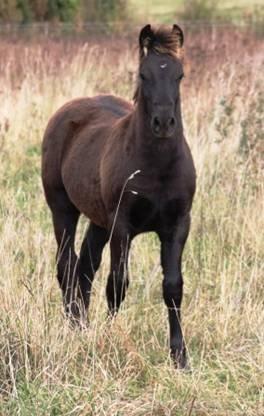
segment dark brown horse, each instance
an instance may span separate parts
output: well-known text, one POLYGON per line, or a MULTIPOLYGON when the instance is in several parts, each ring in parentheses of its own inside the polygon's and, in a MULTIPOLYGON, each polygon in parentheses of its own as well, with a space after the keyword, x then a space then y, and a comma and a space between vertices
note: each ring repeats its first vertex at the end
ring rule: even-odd
POLYGON ((142 232, 155 231, 161 240, 161 263, 164 275, 163 286, 163 296, 168 309, 170 332, 170 348, 172 356, 180 367, 185 367, 186 355, 180 322, 180 310, 183 288, 181 265, 183 249, 189 232, 191 207, 195 189, 195 171, 190 151, 183 134, 180 95, 180 82, 183 76, 182 56, 183 32, 176 24, 170 29, 153 30, 149 24, 141 30, 139 38, 140 59, 137 85, 133 105, 120 98, 109 95, 100 95, 93 98, 82 98, 71 101, 58 110, 49 122, 44 137, 43 145, 42 176, 46 199, 52 213, 54 229, 58 246, 57 263, 58 280, 62 291, 66 314, 75 321, 83 321, 88 308, 92 284, 95 273, 99 267, 104 246, 109 240, 111 253, 111 267, 106 290, 109 313, 115 314, 124 298, 128 284, 127 262, 130 245, 133 238, 142 232), (75 255, 74 242, 77 223, 81 212, 91 220, 82 245, 79 258, 75 255))

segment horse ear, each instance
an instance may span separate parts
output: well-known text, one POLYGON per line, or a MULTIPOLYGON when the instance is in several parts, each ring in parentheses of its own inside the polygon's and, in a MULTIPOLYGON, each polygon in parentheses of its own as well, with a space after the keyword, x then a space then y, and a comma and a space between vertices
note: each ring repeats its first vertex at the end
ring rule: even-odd
POLYGON ((142 28, 139 35, 139 39, 140 55, 142 57, 146 56, 147 54, 148 49, 153 38, 153 33, 150 23, 142 28))
POLYGON ((182 30, 178 25, 174 24, 172 30, 173 34, 177 37, 180 49, 183 45, 184 41, 184 35, 182 30))

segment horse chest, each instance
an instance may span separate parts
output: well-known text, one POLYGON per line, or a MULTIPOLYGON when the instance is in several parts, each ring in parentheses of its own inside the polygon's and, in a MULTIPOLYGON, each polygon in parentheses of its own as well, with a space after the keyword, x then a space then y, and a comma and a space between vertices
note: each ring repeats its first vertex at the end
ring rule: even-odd
POLYGON ((138 233, 146 231, 157 231, 161 228, 166 227, 174 227, 178 217, 186 212, 188 205, 187 200, 182 196, 177 196, 170 198, 164 198, 160 197, 154 198, 138 195, 134 195, 134 199, 131 203, 129 209, 129 222, 135 233, 138 233))

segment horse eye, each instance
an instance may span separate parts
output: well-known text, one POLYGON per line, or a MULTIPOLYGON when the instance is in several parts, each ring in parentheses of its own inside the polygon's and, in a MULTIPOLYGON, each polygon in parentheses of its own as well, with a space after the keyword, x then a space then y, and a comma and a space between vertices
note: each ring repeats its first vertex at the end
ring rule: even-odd
POLYGON ((139 74, 141 80, 144 81, 146 80, 146 78, 144 74, 142 73, 139 74))
POLYGON ((176 84, 177 82, 182 80, 184 78, 184 74, 181 74, 180 76, 175 79, 176 84))

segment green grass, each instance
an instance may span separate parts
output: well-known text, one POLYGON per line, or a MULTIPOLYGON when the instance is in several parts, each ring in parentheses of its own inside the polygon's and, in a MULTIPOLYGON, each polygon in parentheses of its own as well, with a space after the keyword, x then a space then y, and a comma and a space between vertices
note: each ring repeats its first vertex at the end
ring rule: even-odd
POLYGON ((158 0, 141 2, 137 0, 131 0, 130 3, 132 9, 135 14, 139 19, 143 19, 148 20, 149 18, 150 23, 153 21, 160 21, 164 23, 168 22, 169 23, 172 17, 174 17, 181 6, 182 6, 183 0, 171 1, 173 0, 166 0, 162 2, 158 0))
MULTIPOLYGON (((194 20, 191 16, 186 13, 182 16, 185 4, 188 2, 184 0, 166 0, 162 1, 158 0, 150 1, 150 0, 142 2, 137 0, 130 0, 131 7, 138 19, 146 21, 164 23, 170 23, 176 19, 178 21, 185 20, 194 20)), ((203 15, 202 20, 216 20, 221 16, 224 21, 235 21, 237 22, 243 20, 256 10, 260 10, 261 7, 263 16, 263 0, 254 0, 250 2, 243 0, 233 1, 235 0, 224 0, 220 2, 215 2, 215 5, 209 9, 208 15, 203 15), (216 16, 210 14, 215 11, 217 6, 216 16)), ((201 6, 203 6, 206 2, 201 1, 201 6)), ((195 17, 199 18, 200 14, 195 17)), ((199 10, 198 6, 197 10, 199 10)))

